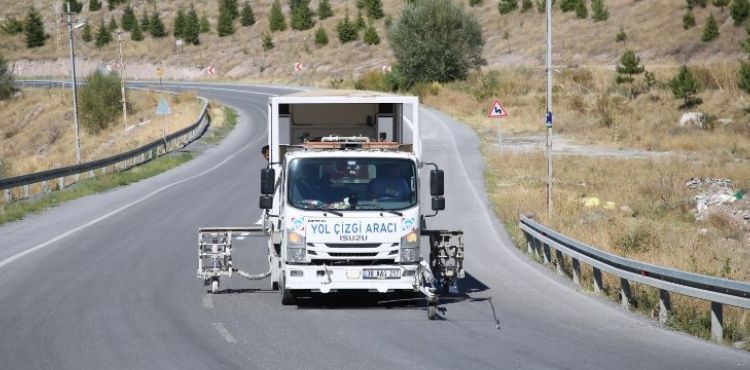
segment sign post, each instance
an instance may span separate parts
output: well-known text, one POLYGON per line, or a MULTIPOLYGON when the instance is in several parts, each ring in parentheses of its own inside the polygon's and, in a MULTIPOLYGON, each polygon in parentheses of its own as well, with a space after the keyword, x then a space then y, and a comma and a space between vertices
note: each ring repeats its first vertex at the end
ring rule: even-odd
POLYGON ((172 113, 168 103, 164 97, 162 79, 164 75, 164 70, 161 66, 156 69, 157 78, 159 78, 160 92, 160 99, 156 110, 156 114, 162 116, 162 125, 163 137, 165 152, 167 151, 166 130, 165 116, 172 113))
MULTIPOLYGON (((507 112, 501 105, 498 100, 495 100, 488 113, 488 118, 493 119, 500 119, 508 116, 507 112)), ((502 150, 502 144, 501 125, 498 123, 497 127, 498 143, 500 150, 502 150)))

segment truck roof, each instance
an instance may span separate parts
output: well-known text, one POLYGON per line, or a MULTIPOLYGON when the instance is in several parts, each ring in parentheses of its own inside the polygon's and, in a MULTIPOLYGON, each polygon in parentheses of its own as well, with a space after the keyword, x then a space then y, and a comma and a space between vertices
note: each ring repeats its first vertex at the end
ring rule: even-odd
POLYGON ((394 94, 376 91, 360 90, 334 89, 316 89, 314 90, 309 90, 283 95, 286 97, 305 97, 309 96, 312 97, 330 96, 345 97, 362 97, 385 96, 395 97, 397 96, 402 97, 404 96, 394 94))

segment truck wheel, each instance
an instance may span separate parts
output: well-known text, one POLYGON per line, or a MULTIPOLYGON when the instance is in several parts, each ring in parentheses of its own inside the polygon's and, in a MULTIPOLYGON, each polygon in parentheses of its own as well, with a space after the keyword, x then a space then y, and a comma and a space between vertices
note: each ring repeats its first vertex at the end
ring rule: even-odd
POLYGON ((272 282, 272 290, 277 291, 275 290, 279 290, 279 283, 277 282, 272 282))
POLYGON ((281 276, 278 285, 278 289, 280 293, 281 297, 281 301, 282 305, 292 305, 296 304, 296 300, 291 290, 287 289, 285 285, 285 280, 283 276, 281 276))
POLYGON ((211 282, 211 293, 214 294, 218 293, 219 289, 219 280, 218 278, 214 278, 211 282))
POLYGON ((427 312, 429 321, 430 320, 435 320, 437 317, 437 306, 432 304, 429 304, 428 306, 428 310, 427 312))

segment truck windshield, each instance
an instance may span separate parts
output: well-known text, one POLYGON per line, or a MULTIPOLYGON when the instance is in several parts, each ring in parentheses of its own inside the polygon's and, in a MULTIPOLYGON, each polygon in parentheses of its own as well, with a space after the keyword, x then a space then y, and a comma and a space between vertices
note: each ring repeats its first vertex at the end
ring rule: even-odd
POLYGON ((290 205, 303 209, 326 210, 342 209, 361 210, 398 210, 408 208, 416 204, 417 196, 416 170, 414 162, 406 159, 371 158, 342 159, 338 158, 306 158, 292 160, 288 168, 288 197, 290 205))

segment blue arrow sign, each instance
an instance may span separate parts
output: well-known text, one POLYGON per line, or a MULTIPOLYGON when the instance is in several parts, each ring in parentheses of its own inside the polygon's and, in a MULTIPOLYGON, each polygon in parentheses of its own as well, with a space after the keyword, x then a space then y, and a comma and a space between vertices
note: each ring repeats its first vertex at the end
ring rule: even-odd
POLYGON ((552 127, 552 123, 553 119, 552 112, 548 111, 546 114, 546 125, 549 129, 550 128, 552 127))
POLYGON ((166 99, 161 97, 157 106, 155 114, 158 115, 171 115, 172 113, 171 109, 166 99))

